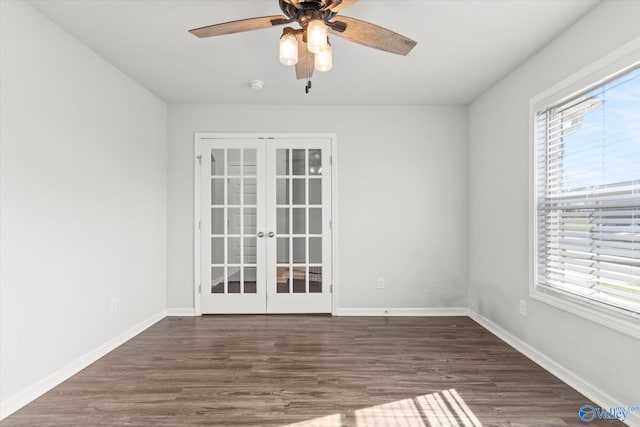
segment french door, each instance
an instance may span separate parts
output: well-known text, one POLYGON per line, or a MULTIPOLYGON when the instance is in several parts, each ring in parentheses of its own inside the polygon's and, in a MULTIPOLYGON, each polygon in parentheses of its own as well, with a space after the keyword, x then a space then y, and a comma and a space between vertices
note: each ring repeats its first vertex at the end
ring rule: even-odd
POLYGON ((277 139, 217 139, 203 137, 200 142, 201 152, 200 188, 201 221, 200 225, 201 253, 201 312, 206 313, 329 313, 332 307, 331 288, 331 142, 331 138, 277 139))

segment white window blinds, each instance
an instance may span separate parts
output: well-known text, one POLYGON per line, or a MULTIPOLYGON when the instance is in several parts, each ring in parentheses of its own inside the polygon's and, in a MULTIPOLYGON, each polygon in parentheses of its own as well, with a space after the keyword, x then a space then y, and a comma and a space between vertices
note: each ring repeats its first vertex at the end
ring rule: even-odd
POLYGON ((640 313, 640 67, 636 67, 568 100, 538 111, 535 116, 537 225, 537 288, 551 288, 636 313, 640 313))

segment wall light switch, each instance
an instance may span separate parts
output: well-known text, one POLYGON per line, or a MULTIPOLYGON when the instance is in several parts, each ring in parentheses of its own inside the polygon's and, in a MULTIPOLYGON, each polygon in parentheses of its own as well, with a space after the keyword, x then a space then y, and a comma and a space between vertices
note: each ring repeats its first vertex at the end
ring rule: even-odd
POLYGON ((385 285, 384 281, 384 277, 378 277, 377 280, 377 289, 384 289, 385 285))

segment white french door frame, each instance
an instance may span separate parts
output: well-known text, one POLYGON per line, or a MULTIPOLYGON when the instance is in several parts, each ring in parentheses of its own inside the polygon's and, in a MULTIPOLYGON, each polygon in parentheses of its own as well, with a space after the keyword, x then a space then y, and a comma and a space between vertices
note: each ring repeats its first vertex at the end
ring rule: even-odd
POLYGON ((193 275, 194 311, 196 316, 202 315, 201 302, 201 294, 203 286, 201 282, 201 232, 200 228, 201 220, 201 195, 202 141, 211 139, 228 141, 253 139, 258 140, 268 140, 272 139, 285 140, 297 140, 311 138, 328 138, 331 142, 331 231, 332 235, 331 242, 331 275, 330 279, 332 306, 332 315, 336 315, 337 311, 338 291, 338 225, 337 214, 338 210, 337 173, 337 135, 333 133, 228 133, 206 132, 194 132, 194 154, 193 159, 194 163, 193 188, 194 206, 193 229, 193 244, 194 256, 193 275))

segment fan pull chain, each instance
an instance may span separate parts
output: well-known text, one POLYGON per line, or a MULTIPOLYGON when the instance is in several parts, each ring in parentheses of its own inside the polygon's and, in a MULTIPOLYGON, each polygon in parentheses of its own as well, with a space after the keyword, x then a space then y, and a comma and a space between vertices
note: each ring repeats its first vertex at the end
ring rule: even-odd
POLYGON ((311 80, 312 66, 313 68, 312 62, 309 57, 311 56, 309 52, 308 51, 306 52, 307 58, 307 68, 308 66, 307 73, 307 82, 305 88, 305 93, 308 94, 312 86, 311 80))

